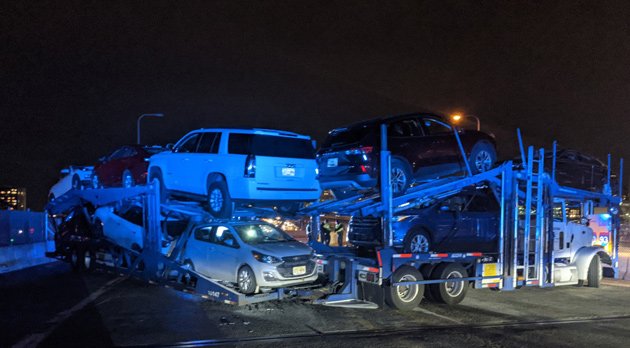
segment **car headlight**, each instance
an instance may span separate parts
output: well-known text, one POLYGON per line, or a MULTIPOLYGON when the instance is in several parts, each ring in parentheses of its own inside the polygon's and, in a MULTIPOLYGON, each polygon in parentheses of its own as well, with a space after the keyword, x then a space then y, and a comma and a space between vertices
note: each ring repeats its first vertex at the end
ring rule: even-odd
POLYGON ((282 262, 282 260, 276 257, 270 255, 266 255, 252 250, 252 254, 255 259, 260 262, 271 264, 278 263, 282 262))

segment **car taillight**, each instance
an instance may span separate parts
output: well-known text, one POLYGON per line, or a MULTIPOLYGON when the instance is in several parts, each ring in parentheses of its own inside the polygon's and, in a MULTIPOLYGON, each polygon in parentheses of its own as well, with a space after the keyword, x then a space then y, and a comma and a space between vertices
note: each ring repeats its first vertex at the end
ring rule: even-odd
POLYGON ((353 148, 345 151, 345 154, 348 155, 364 155, 372 153, 373 149, 373 147, 371 146, 367 146, 363 147, 353 148))
POLYGON ((248 178, 255 178, 256 168, 256 166, 255 155, 251 154, 249 155, 248 155, 246 159, 245 164, 244 176, 248 178))

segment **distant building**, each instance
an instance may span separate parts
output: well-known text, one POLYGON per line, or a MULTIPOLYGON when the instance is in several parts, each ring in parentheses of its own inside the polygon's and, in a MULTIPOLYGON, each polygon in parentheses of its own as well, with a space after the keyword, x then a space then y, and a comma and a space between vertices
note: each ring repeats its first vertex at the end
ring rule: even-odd
POLYGON ((4 186, 0 186, 0 209, 13 210, 26 210, 26 188, 20 188, 4 186))

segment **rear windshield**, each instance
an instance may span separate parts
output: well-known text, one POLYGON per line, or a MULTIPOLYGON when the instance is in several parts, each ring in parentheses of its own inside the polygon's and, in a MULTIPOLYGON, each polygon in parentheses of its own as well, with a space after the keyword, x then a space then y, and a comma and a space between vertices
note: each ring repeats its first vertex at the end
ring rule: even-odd
POLYGON ((342 128, 331 131, 331 132, 324 141, 322 145, 323 148, 328 148, 341 146, 349 144, 357 143, 364 139, 372 130, 375 127, 372 125, 361 125, 356 127, 348 128, 342 128))
POLYGON ((245 134, 233 133, 229 135, 228 148, 228 152, 232 154, 239 154, 275 157, 296 158, 315 159, 315 153, 311 140, 305 139, 255 134, 245 134))

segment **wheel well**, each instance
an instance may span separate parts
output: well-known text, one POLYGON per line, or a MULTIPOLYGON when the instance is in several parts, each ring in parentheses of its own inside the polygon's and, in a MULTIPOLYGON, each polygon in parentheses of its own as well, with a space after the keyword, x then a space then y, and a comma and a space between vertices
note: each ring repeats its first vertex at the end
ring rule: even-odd
POLYGON ((219 181, 224 181, 226 184, 227 186, 227 181, 225 177, 222 173, 218 173, 216 172, 214 173, 210 173, 207 178, 207 185, 205 186, 209 186, 211 183, 219 181))
POLYGON ((425 232, 428 236, 430 238, 430 242, 432 243, 436 242, 433 239, 433 234, 429 228, 427 226, 423 225, 416 225, 409 229, 405 236, 404 240, 406 241, 411 234, 415 232, 425 232))
POLYGON ((608 254, 605 252, 601 251, 596 254, 599 255, 600 258, 602 263, 609 264, 607 265, 612 265, 612 260, 608 254))
MULTIPOLYGON (((414 171, 411 165, 407 159, 403 157, 399 156, 391 156, 392 161, 393 160, 395 159, 401 161, 406 167, 408 171, 411 175, 413 178, 414 171)), ((411 177, 410 179, 412 179, 411 177)))

